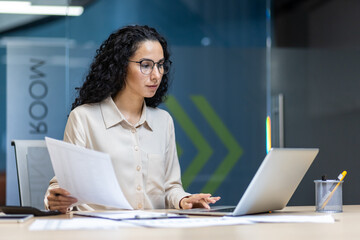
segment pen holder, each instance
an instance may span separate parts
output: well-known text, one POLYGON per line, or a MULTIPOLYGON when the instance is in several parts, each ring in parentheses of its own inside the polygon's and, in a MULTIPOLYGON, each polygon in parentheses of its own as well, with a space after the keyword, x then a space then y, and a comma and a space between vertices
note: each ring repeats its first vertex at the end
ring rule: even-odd
POLYGON ((342 185, 343 181, 331 180, 325 180, 327 181, 319 180, 315 180, 315 201, 316 211, 319 212, 333 213, 342 212, 342 185))

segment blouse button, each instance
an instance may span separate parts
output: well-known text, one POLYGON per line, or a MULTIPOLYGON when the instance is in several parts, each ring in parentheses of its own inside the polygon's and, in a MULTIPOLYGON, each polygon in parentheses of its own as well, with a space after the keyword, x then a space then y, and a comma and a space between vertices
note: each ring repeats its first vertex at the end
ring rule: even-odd
POLYGON ((143 205, 140 203, 138 203, 138 209, 142 209, 143 205))
POLYGON ((137 187, 138 192, 139 191, 141 190, 141 186, 139 184, 137 187))
POLYGON ((137 171, 140 171, 141 167, 141 166, 138 165, 136 168, 137 171))
POLYGON ((136 129, 132 129, 131 132, 134 133, 136 132, 136 129))
POLYGON ((134 150, 137 151, 139 150, 139 147, 138 146, 134 146, 134 150))

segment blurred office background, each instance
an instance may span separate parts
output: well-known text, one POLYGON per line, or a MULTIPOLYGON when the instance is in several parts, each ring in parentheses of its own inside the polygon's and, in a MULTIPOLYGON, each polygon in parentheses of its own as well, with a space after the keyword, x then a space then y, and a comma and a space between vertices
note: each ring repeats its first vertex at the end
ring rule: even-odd
MULTIPOLYGON (((173 65, 171 74, 173 79, 168 100, 160 107, 169 111, 174 117, 179 158, 182 170, 184 187, 191 192, 208 192, 222 196, 221 204, 236 204, 266 154, 267 149, 266 118, 271 117, 271 141, 273 147, 320 147, 320 153, 304 178, 289 204, 294 205, 314 205, 314 180, 325 174, 330 178, 335 178, 344 170, 348 171, 343 190, 345 204, 359 203, 360 197, 356 184, 360 182, 360 176, 355 172, 359 167, 360 150, 356 147, 360 141, 358 124, 360 117, 358 109, 360 105, 359 88, 360 33, 359 18, 360 2, 355 0, 151 0, 31 0, 32 6, 50 5, 65 6, 64 15, 36 15, 0 13, 0 135, 0 204, 18 205, 19 201, 14 151, 10 145, 11 139, 42 139, 46 136, 62 139, 66 119, 76 93, 75 88, 81 85, 97 48, 114 30, 129 24, 151 25, 167 38, 171 49, 173 65), (83 11, 73 7, 82 6, 83 11)), ((1 12, 10 2, 0 1, 1 12)))

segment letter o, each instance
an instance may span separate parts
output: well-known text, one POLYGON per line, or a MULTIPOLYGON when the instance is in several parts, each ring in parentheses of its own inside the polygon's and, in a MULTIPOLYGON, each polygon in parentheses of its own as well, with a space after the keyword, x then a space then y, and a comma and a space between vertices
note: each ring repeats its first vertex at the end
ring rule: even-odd
POLYGON ((29 108, 29 113, 32 118, 36 120, 40 120, 46 117, 48 112, 48 109, 44 102, 38 101, 34 101, 36 102, 32 102, 29 108), (40 115, 35 115, 34 111, 33 113, 33 108, 37 105, 43 109, 43 113, 41 115, 39 114, 40 115))
POLYGON ((42 81, 38 80, 36 80, 32 82, 31 83, 29 87, 29 92, 31 97, 35 99, 39 99, 38 100, 43 98, 47 95, 48 91, 47 85, 42 81), (41 94, 36 95, 34 91, 33 92, 33 87, 36 85, 39 85, 43 87, 43 93, 41 94))

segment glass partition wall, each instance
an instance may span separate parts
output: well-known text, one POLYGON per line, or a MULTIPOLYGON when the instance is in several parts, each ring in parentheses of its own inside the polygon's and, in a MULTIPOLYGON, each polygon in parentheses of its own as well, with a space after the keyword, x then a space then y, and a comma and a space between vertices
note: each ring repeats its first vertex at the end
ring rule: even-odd
POLYGON ((160 107, 168 111, 174 119, 178 152, 182 173, 182 180, 185 189, 190 192, 209 192, 222 197, 221 204, 236 204, 266 154, 265 118, 272 113, 266 102, 271 95, 268 88, 270 79, 269 61, 271 33, 269 1, 251 0, 227 0, 223 1, 207 0, 177 0, 173 1, 157 0, 118 1, 112 0, 87 1, 83 15, 51 18, 0 35, 8 44, 13 45, 19 38, 29 40, 32 44, 11 50, 7 50, 5 58, 13 57, 13 68, 6 66, 7 74, 2 74, 1 81, 7 83, 6 105, 2 106, 2 111, 7 113, 7 123, 5 129, 7 136, 2 151, 7 153, 7 204, 16 204, 18 200, 15 168, 11 169, 14 157, 9 141, 14 138, 42 139, 45 135, 61 140, 66 120, 76 95, 75 88, 81 86, 96 50, 110 33, 125 25, 137 24, 155 27, 167 39, 170 46, 172 63, 171 76, 172 81, 168 98, 160 107), (21 117, 25 121, 17 124, 15 120, 20 111, 27 116, 21 117), (22 52, 26 54, 28 62, 17 62, 22 52), (11 128, 16 123, 18 133, 11 133, 11 128), (10 78, 17 83, 9 84, 10 78))
MULTIPOLYGON (((1 145, 0 172, 6 172, 6 205, 19 205, 19 190, 14 148, 10 145, 12 140, 44 139, 45 136, 61 139, 63 134, 68 112, 67 108, 69 77, 68 51, 71 40, 67 37, 68 33, 68 15, 73 15, 71 6, 65 1, 49 2, 51 1, 0 1, 0 16, 1 22, 0 26, 1 50, 1 95, 3 99, 0 104, 1 112, 1 145)), ((28 172, 30 189, 36 190, 36 182, 46 175, 40 171, 41 166, 28 164, 26 168, 28 172)), ((4 202, 4 191, 1 191, 1 198, 4 202)), ((5 184, 2 184, 1 189, 5 191, 5 184)))

